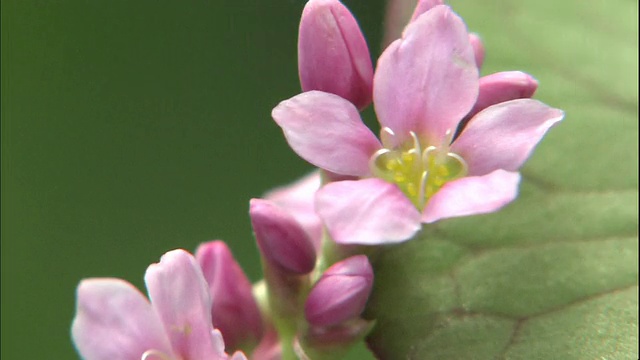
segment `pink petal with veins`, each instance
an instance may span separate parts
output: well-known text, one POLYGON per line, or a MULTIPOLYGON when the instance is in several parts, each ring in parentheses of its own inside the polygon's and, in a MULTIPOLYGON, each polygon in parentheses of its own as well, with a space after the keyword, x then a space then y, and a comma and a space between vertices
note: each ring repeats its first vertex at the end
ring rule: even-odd
POLYGON ((314 165, 332 172, 344 175, 365 176, 369 173, 369 157, 382 146, 376 137, 361 120, 358 110, 351 103, 336 95, 317 91, 310 91, 296 96, 279 104, 272 112, 272 116, 276 122, 282 129, 289 144, 296 153, 306 160, 314 165))
POLYGON ((72 334, 73 340, 82 358, 89 360, 140 359, 146 351, 152 349, 173 357, 169 340, 163 329, 161 321, 144 295, 132 285, 124 280, 111 278, 84 279, 79 285, 77 291, 77 310, 72 327, 72 334))
POLYGON ((466 177, 447 183, 429 199, 422 214, 422 221, 428 223, 447 218, 481 214, 496 211, 516 198, 520 179, 520 174, 501 170, 497 170, 489 174, 482 176, 474 176, 466 177))
POLYGON ((342 244, 377 245, 381 244, 402 242, 409 239, 421 228, 420 221, 420 213, 406 196, 394 185, 379 179, 374 178, 355 181, 342 181, 327 184, 316 193, 316 210, 323 219, 330 235, 335 242, 342 244))
POLYGON ((471 109, 476 100, 478 92, 478 72, 466 27, 462 20, 446 6, 440 5, 429 10, 407 26, 401 39, 394 41, 380 56, 374 79, 374 105, 381 125, 394 131, 398 144, 408 140, 410 131, 415 132, 429 144, 440 145, 445 138, 447 131, 455 132, 459 122, 471 109))
POLYGON ((518 99, 491 106, 482 111, 472 118, 459 136, 452 144, 451 151, 463 157, 467 163, 470 176, 485 175, 497 169, 502 169, 510 171, 517 171, 530 155, 535 147, 546 133, 548 129, 563 119, 564 113, 560 110, 552 108, 536 100, 528 99, 518 99))
POLYGON ((212 334, 211 309, 211 302, 208 285, 200 268, 194 257, 184 250, 172 250, 163 255, 159 263, 150 265, 145 275, 145 280, 151 301, 163 324, 166 332, 169 336, 174 351, 183 359, 198 360, 225 359, 224 344, 216 340, 212 334))

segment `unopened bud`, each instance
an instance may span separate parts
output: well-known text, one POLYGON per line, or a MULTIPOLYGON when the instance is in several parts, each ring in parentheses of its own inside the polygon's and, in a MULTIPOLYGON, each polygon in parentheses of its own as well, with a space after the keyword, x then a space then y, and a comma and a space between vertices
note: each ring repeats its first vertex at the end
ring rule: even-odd
POLYGON ((483 64, 485 55, 485 51, 483 43, 481 39, 477 34, 473 33, 469 33, 469 40, 474 52, 474 58, 477 66, 479 70, 483 64))
POLYGON ((298 51, 298 63, 300 80, 303 91, 318 90, 335 94, 348 100, 361 110, 371 103, 372 95, 373 68, 368 48, 365 40, 355 19, 348 9, 339 0, 309 0, 304 8, 299 28, 298 51))
POLYGON ((209 286, 212 302, 211 314, 213 326, 223 333, 227 350, 253 346, 257 344, 262 335, 263 324, 257 304, 252 294, 252 285, 233 256, 226 244, 221 241, 211 241, 200 245, 196 252, 196 258, 202 269, 205 278, 209 286))
POLYGON ((313 270, 316 260, 316 255, 314 245, 306 232, 291 214, 269 201, 261 199, 251 199, 250 204, 250 215, 253 228, 258 245, 263 256, 272 266, 291 274, 307 274, 313 270))
POLYGON ((507 101, 523 98, 529 98, 533 96, 539 83, 530 75, 519 71, 506 71, 484 76, 479 79, 479 91, 478 98, 471 112, 465 117, 470 117, 490 106, 507 101))
POLYGON ((314 205, 316 191, 321 187, 321 179, 320 170, 316 170, 311 173, 292 183, 272 190, 265 194, 263 198, 272 202, 289 212, 305 230, 314 244, 316 250, 320 250, 322 235, 322 221, 316 213, 314 205))
POLYGON ((358 317, 363 311, 372 288, 373 282, 373 271, 366 256, 362 255, 357 255, 339 262, 328 268, 312 289, 305 304, 305 317, 312 326, 321 327, 333 326, 358 317))

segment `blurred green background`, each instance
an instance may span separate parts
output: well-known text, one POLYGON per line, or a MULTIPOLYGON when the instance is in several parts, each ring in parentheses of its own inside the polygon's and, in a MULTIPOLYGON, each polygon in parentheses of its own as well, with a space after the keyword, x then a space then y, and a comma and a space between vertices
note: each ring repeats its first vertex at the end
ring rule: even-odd
MULTIPOLYGON (((225 239, 253 281, 261 276, 248 216, 248 201, 273 187, 293 180, 312 168, 289 150, 281 132, 269 115, 276 103, 299 92, 296 55, 297 29, 304 0, 247 1, 58 1, 12 0, 2 2, 2 359, 77 359, 70 340, 69 327, 74 313, 76 284, 84 277, 121 277, 144 289, 142 278, 146 268, 168 250, 178 248, 193 250, 201 241, 225 239)), ((379 53, 383 1, 346 1, 358 18, 370 42, 374 57, 379 53)))

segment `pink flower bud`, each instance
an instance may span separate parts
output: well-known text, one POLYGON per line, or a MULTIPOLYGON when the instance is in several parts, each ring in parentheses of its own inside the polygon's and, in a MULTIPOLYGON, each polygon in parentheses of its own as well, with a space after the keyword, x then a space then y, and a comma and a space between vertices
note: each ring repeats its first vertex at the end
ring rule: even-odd
POLYGON ((356 20, 347 8, 337 0, 309 0, 304 9, 299 28, 298 51, 298 63, 300 80, 303 91, 318 90, 335 94, 348 100, 360 109, 370 105, 372 98, 373 67, 366 42, 356 20))
POLYGON ((463 119, 459 124, 456 134, 454 138, 458 137, 468 124, 471 118, 483 110, 493 105, 512 100, 532 97, 538 87, 538 82, 531 76, 523 72, 517 71, 506 71, 492 74, 479 78, 479 91, 477 99, 472 110, 463 119))
POLYGON ((270 201, 261 199, 251 199, 250 204, 250 215, 253 228, 258 245, 263 256, 269 263, 283 271, 293 274, 305 274, 311 272, 315 266, 316 256, 314 245, 306 232, 293 216, 270 201))
POLYGON ((533 96, 539 83, 531 76, 523 72, 517 71, 506 71, 484 76, 479 79, 479 92, 477 100, 472 110, 466 117, 472 117, 477 113, 492 105, 512 100, 523 98, 529 98, 533 96))
POLYGON ((481 39, 477 34, 473 33, 469 33, 469 40, 474 52, 475 61, 478 68, 479 69, 482 67, 485 55, 485 51, 484 46, 481 39))
POLYGON ((206 280, 209 286, 212 302, 211 314, 213 326, 221 331, 224 335, 224 339, 228 350, 257 344, 262 335, 262 319, 256 302, 252 294, 252 285, 233 256, 226 244, 221 241, 211 241, 200 245, 196 252, 196 258, 201 267, 206 280))
POLYGON ((335 264, 328 269, 312 289, 305 304, 305 315, 308 322, 314 326, 324 327, 337 325, 345 321, 358 317, 363 311, 372 288, 373 280, 373 271, 366 256, 362 255, 356 255, 335 264))

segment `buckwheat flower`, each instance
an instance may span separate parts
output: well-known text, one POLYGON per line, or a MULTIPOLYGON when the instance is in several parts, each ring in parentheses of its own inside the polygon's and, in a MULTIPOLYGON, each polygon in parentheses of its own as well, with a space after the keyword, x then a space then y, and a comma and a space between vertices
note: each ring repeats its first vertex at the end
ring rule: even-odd
POLYGON ((473 109, 479 98, 480 83, 474 53, 465 24, 448 6, 438 5, 419 16, 405 28, 402 38, 395 41, 380 55, 374 77, 374 107, 382 129, 380 140, 362 123, 358 111, 351 103, 336 95, 318 91, 302 93, 279 104, 272 112, 273 118, 282 129, 289 144, 301 157, 318 167, 338 174, 360 177, 355 181, 340 181, 327 184, 316 193, 316 209, 332 238, 342 244, 379 244, 400 242, 411 238, 420 228, 422 223, 431 223, 441 219, 496 211, 516 198, 520 178, 518 170, 550 127, 562 120, 563 112, 531 99, 519 99, 502 102, 486 107, 472 117, 456 137, 458 126, 473 109))
MULTIPOLYGON (((162 257, 160 263, 149 266, 145 275, 150 301, 132 285, 124 280, 112 278, 98 278, 82 280, 77 289, 77 309, 72 328, 73 340, 82 358, 90 360, 220 360, 229 358, 224 349, 224 344, 221 333, 213 328, 210 314, 211 302, 206 281, 195 259, 184 250, 175 250, 167 253, 162 257)), ((232 360, 247 359, 239 352, 233 355, 232 360)))

